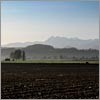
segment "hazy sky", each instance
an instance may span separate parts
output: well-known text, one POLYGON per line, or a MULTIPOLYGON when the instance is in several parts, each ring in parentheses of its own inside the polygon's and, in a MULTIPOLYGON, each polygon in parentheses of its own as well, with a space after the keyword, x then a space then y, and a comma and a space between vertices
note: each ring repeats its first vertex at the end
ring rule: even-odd
POLYGON ((50 36, 54 36, 71 37, 76 37, 84 39, 90 39, 99 38, 99 4, 98 2, 90 1, 82 1, 76 2, 78 1, 72 2, 74 1, 70 2, 66 1, 67 2, 57 2, 35 1, 2 1, 1 6, 1 40, 2 44, 17 42, 37 41, 43 41, 50 37, 50 36))

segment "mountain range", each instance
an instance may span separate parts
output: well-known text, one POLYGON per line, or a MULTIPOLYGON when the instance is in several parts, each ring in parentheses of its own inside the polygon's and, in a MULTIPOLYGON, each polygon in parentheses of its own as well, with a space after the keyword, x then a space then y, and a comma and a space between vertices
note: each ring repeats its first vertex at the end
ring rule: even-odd
POLYGON ((30 45, 39 44, 50 45, 54 47, 55 48, 72 48, 73 47, 79 49, 90 49, 88 48, 95 49, 99 49, 99 39, 92 39, 84 40, 77 38, 72 38, 60 37, 56 36, 56 37, 53 36, 44 41, 43 42, 39 41, 32 42, 28 42, 20 43, 22 42, 11 43, 4 45, 1 46, 4 47, 12 47, 17 48, 15 47, 19 48, 17 47, 23 47, 21 48, 26 47, 30 45))

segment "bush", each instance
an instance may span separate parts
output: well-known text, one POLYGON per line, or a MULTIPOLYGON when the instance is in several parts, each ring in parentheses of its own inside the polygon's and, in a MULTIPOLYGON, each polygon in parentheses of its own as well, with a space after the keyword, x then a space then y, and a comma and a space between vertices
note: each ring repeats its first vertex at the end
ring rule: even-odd
POLYGON ((89 64, 89 62, 86 62, 86 64, 89 64))
POLYGON ((5 61, 10 61, 10 58, 5 58, 5 61))

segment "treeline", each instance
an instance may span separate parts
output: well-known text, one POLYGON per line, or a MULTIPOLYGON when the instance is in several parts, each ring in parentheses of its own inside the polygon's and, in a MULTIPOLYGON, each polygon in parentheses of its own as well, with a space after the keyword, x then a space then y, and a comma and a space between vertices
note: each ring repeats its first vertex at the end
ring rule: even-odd
POLYGON ((13 60, 11 61, 18 60, 23 60, 23 62, 26 58, 25 53, 26 52, 20 49, 18 49, 10 53, 10 58, 5 58, 6 62, 7 61, 13 60))
POLYGON ((18 49, 12 48, 2 48, 1 53, 1 55, 2 59, 6 59, 4 58, 10 57, 12 59, 16 59, 14 60, 20 59, 25 60, 26 58, 26 60, 30 59, 28 60, 41 59, 59 59, 74 60, 99 60, 99 50, 93 49, 79 49, 81 50, 74 48, 54 48, 51 46, 47 45, 35 44, 37 45, 32 45, 27 47, 18 49))

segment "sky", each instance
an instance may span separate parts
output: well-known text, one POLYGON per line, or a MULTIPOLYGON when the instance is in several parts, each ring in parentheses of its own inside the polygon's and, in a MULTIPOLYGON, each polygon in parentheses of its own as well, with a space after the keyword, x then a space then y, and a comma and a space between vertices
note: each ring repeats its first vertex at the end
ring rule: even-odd
POLYGON ((98 1, 55 1, 31 1, 2 1, 1 4, 1 44, 5 44, 17 42, 26 42, 43 41, 47 40, 49 37, 54 36, 59 36, 63 37, 72 38, 89 39, 94 39, 99 38, 99 5, 98 1))

